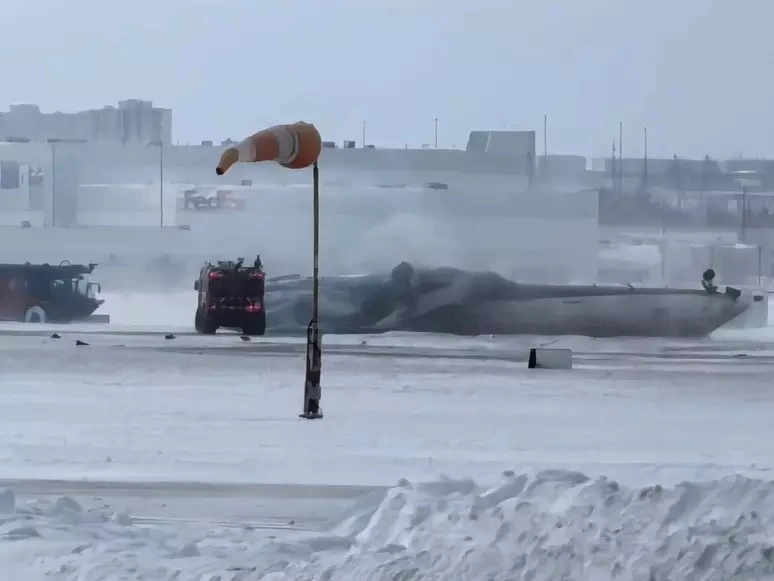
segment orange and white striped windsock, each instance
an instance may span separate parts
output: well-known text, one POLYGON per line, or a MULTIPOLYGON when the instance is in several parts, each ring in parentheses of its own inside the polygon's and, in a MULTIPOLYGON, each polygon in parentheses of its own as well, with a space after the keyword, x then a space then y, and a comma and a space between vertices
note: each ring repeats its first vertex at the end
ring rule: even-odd
POLYGON ((301 169, 311 166, 319 157, 322 147, 321 135, 314 125, 300 121, 292 124, 278 125, 260 131, 243 140, 235 146, 226 149, 221 156, 216 169, 217 175, 223 175, 237 162, 253 163, 267 161, 274 161, 285 167, 292 169, 301 169))

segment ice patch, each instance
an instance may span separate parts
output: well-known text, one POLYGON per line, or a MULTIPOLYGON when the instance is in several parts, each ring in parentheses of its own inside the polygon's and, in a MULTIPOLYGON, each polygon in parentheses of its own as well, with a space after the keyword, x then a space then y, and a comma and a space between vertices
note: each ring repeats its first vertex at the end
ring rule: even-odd
POLYGON ((24 563, 24 579, 96 581, 122 578, 140 580, 217 580, 222 581, 343 579, 442 581, 495 579, 568 580, 701 580, 762 579, 774 577, 774 483, 735 476, 712 482, 686 482, 673 487, 626 488, 604 477, 592 479, 579 472, 550 470, 531 474, 504 473, 499 484, 483 489, 470 480, 444 480, 416 485, 404 480, 387 492, 359 501, 328 534, 288 536, 279 540, 251 527, 235 528, 210 527, 185 534, 179 528, 139 526, 124 517, 119 524, 108 516, 85 511, 69 499, 14 508, 14 516, 0 526, 0 555, 8 553, 4 543, 34 543, 36 549, 24 563))

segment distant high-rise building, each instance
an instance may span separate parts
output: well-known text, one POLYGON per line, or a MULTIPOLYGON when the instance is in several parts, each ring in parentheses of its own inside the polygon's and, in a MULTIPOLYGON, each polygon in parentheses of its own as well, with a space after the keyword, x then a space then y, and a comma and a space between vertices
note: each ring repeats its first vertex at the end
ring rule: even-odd
POLYGON ((122 120, 122 140, 126 142, 133 141, 160 141, 168 144, 171 140, 171 110, 154 108, 152 102, 135 99, 119 101, 119 114, 122 120))
POLYGON ((43 113, 37 105, 31 104, 11 105, 8 112, 0 113, 0 139, 25 138, 34 141, 42 141, 48 139, 81 139, 91 141, 107 141, 129 143, 161 142, 165 144, 171 144, 172 120, 172 110, 153 107, 153 102, 134 99, 130 99, 118 102, 118 107, 108 106, 101 109, 89 110, 72 113, 43 113))

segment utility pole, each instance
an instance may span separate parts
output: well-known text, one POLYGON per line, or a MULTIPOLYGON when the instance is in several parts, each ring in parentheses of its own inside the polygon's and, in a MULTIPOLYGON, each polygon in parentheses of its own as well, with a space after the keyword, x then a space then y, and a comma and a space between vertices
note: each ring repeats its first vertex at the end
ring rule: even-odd
POLYGON ((434 141, 435 149, 438 149, 438 117, 434 118, 434 141))
POLYGON ((365 120, 362 123, 362 148, 366 148, 366 128, 367 124, 365 120))
POLYGON ((547 114, 544 114, 544 157, 548 156, 547 155, 547 114))

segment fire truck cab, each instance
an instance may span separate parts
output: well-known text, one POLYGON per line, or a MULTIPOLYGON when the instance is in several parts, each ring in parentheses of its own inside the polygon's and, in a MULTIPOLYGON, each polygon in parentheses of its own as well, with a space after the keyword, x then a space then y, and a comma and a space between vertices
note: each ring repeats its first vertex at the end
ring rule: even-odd
POLYGON ((242 257, 236 261, 219 261, 215 263, 206 262, 200 270, 199 278, 194 282, 194 290, 198 291, 197 309, 195 315, 195 330, 201 334, 213 334, 220 328, 239 330, 246 335, 264 335, 266 328, 266 315, 264 307, 265 275, 259 256, 252 266, 245 266, 242 257))

